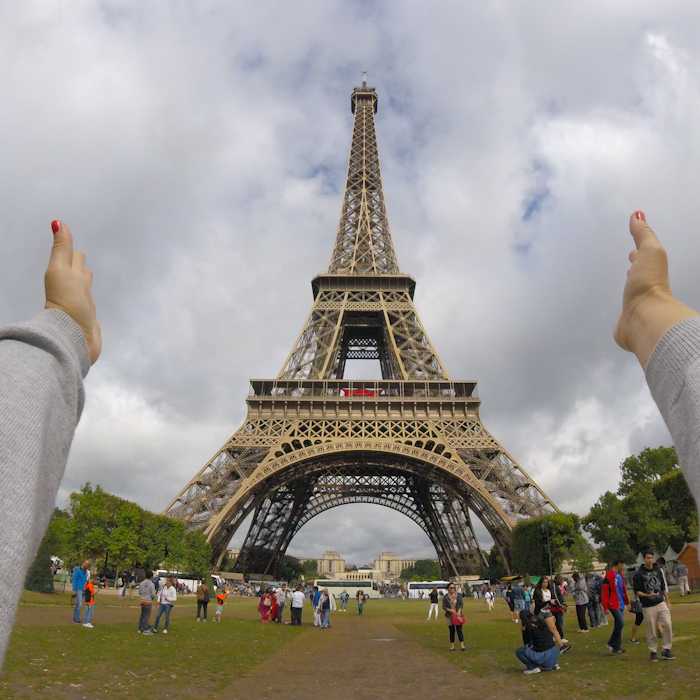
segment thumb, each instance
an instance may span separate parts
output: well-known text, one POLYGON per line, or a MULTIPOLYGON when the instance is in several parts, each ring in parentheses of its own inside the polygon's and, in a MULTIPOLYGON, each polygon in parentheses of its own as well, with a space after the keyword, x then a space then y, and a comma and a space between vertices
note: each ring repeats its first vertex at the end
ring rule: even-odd
POLYGON ((64 222, 55 219, 51 224, 54 235, 54 240, 49 262, 49 267, 56 266, 64 266, 70 268, 73 262, 73 239, 70 230, 64 222))

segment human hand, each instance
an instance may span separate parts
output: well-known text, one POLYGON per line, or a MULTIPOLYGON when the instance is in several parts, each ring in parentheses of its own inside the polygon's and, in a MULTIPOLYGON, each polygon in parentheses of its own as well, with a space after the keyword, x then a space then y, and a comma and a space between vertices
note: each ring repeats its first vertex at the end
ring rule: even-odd
POLYGON ((630 218, 629 227, 637 248, 630 253, 629 258, 632 265, 628 272, 623 294, 623 308, 613 333, 615 341, 624 349, 635 353, 644 370, 659 340, 667 330, 681 320, 698 314, 674 298, 670 289, 667 254, 656 235, 647 222, 643 212, 637 211, 630 218))
POLYGON ((101 330, 96 317, 96 312, 91 290, 93 275, 91 271, 85 268, 85 256, 81 251, 73 251, 73 238, 69 229, 62 221, 54 221, 51 226, 54 233, 54 242, 45 276, 46 309, 59 309, 71 317, 83 332, 88 347, 91 365, 97 360, 102 349, 101 330))

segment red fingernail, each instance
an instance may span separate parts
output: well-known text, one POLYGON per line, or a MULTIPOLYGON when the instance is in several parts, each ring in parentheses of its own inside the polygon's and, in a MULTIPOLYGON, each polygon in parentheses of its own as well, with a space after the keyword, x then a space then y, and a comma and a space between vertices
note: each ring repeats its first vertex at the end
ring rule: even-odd
POLYGON ((58 233, 60 229, 60 225, 59 221, 55 220, 51 222, 51 227, 54 235, 58 233))
POLYGON ((638 211, 636 212, 635 213, 635 217, 639 220, 645 221, 646 223, 646 218, 644 212, 642 211, 638 211))

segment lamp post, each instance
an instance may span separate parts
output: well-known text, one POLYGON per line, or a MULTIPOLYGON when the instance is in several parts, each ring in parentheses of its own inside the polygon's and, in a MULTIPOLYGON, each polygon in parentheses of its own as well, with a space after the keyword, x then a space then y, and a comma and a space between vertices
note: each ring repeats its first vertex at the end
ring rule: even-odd
POLYGON ((547 546, 549 562, 550 580, 553 578, 553 571, 551 554, 550 535, 549 537, 550 520, 548 519, 541 524, 542 530, 545 532, 547 540, 547 546))

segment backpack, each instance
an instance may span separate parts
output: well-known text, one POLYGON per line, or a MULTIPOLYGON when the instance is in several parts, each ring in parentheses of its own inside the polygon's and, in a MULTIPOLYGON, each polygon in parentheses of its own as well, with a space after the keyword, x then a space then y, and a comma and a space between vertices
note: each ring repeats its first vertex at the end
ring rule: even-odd
POLYGON ((89 588, 89 584, 86 584, 84 590, 84 602, 87 604, 92 602, 93 597, 91 592, 89 588))

